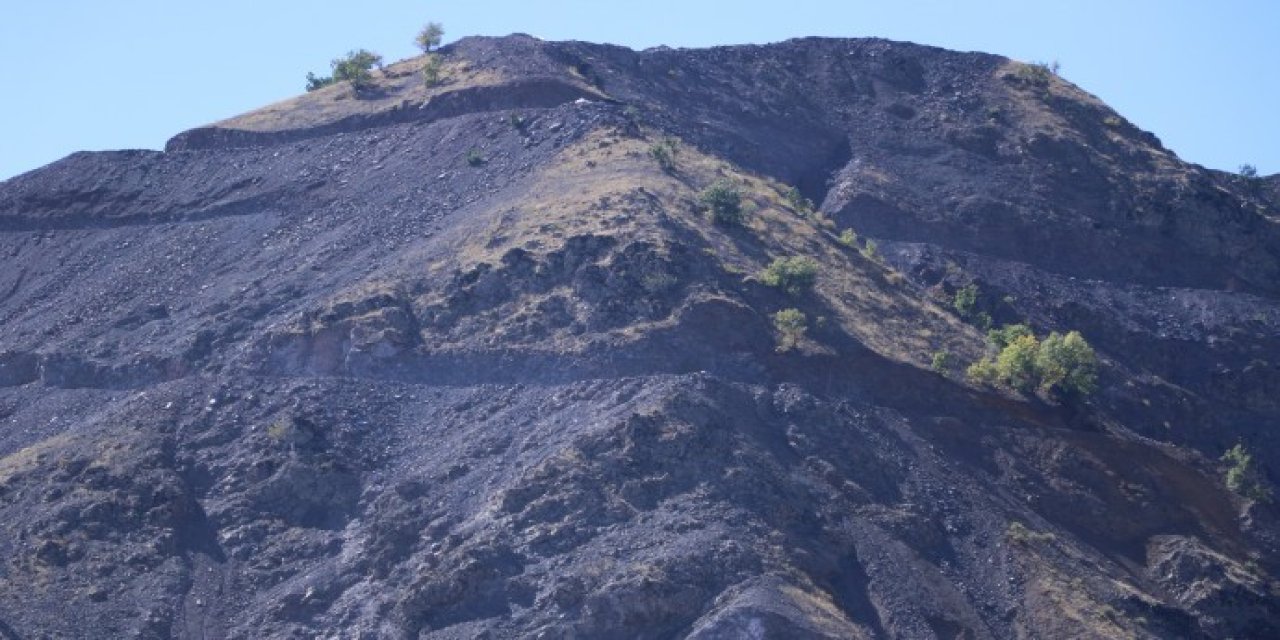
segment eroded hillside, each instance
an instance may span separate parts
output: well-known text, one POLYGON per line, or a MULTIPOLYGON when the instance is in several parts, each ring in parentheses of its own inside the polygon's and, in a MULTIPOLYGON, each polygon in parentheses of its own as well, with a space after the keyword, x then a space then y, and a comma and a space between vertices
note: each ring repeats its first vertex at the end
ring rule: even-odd
POLYGON ((414 59, 387 66, 361 94, 342 83, 174 137, 164 152, 79 153, 0 186, 0 637, 615 637, 642 638, 833 637, 1266 637, 1280 630, 1280 528, 1271 502, 1226 486, 1222 453, 1245 444, 1262 488, 1276 459, 1280 409, 1280 215, 1271 178, 1250 181, 1187 164, 1089 94, 1045 70, 1002 58, 875 40, 806 39, 765 46, 645 51, 514 37, 465 39, 442 50, 443 82, 425 87, 414 59), (1079 329, 1098 352, 1098 390, 1090 396, 1031 391, 967 379, 963 367, 985 355, 987 325, 1028 324, 1038 335, 1079 329), (766 268, 781 258, 809 260, 813 287, 771 287, 766 268), (741 223, 716 222, 708 191, 722 185, 734 191, 741 223), (805 329, 785 335, 775 313, 797 309, 805 329), (976 294, 970 310, 954 303, 965 286, 976 294))

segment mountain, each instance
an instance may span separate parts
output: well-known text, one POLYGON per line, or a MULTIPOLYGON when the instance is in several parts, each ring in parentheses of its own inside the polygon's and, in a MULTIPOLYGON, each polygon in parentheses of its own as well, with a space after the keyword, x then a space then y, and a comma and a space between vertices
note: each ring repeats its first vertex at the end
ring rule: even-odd
POLYGON ((1191 638, 1269 638, 1280 633, 1280 518, 1267 492, 1280 464, 1280 180, 1229 175, 1187 163, 1092 96, 1042 66, 885 40, 801 39, 772 45, 644 50, 518 36, 464 39, 440 50, 441 83, 422 82, 423 57, 386 66, 360 92, 344 82, 174 137, 163 151, 80 152, 0 186, 0 638, 1191 638), (1096 385, 1081 360, 1076 387, 1050 379, 1038 354, 1023 363, 1046 384, 964 373, 1000 348, 988 328, 1025 324, 1033 350, 1078 330, 1096 364, 1096 385))

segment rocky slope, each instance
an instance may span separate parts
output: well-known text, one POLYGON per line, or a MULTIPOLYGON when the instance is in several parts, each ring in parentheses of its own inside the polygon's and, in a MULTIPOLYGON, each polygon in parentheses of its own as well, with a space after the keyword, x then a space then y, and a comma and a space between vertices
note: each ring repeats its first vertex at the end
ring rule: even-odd
POLYGON ((415 59, 389 66, 361 96, 341 84, 175 137, 165 151, 81 152, 0 186, 0 638, 738 638, 1275 637, 1280 625, 1280 530, 1275 505, 1228 490, 1219 456, 1235 443, 1250 449, 1262 480, 1280 464, 1280 178, 1248 180, 1187 164, 1087 93, 1056 76, 1004 58, 876 40, 806 39, 765 46, 645 51, 516 36, 465 39, 444 49, 444 83, 425 88, 415 59), (956 368, 932 370, 935 353, 968 363, 984 354, 984 330, 952 309, 953 293, 970 284, 996 325, 1024 321, 1042 333, 1079 329, 1101 354, 1100 389, 1088 398, 1049 397, 972 383, 956 368), (793 296, 765 285, 756 274, 774 258, 806 255, 820 267, 814 291, 793 296), (698 201, 701 190, 724 179, 743 192, 745 225, 714 225, 698 201), (811 321, 797 349, 779 353, 770 314, 794 306, 811 321), (674 167, 664 171, 650 153, 664 139, 674 143, 674 167), (816 205, 811 212, 786 195, 793 185, 816 205))

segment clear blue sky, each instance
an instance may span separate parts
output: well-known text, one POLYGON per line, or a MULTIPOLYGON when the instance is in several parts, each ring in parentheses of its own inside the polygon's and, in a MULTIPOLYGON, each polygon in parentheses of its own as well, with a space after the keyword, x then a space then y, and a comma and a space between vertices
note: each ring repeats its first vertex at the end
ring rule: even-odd
POLYGON ((1280 3, 1274 0, 1097 0, 951 2, 870 0, 703 1, 643 0, 639 2, 502 0, 463 2, 356 0, 346 3, 310 0, 219 0, 213 3, 178 0, 5 0, 0 13, 0 60, 5 60, 4 90, 0 95, 0 180, 24 172, 80 149, 159 148, 173 134, 301 92, 306 71, 327 72, 327 61, 351 48, 367 47, 392 60, 412 55, 411 37, 427 19, 445 23, 447 41, 466 35, 524 32, 546 39, 578 39, 637 47, 761 43, 807 35, 884 37, 964 50, 981 50, 1030 61, 1059 59, 1063 76, 1102 98, 1187 160, 1228 171, 1251 162, 1265 175, 1280 171, 1280 3))

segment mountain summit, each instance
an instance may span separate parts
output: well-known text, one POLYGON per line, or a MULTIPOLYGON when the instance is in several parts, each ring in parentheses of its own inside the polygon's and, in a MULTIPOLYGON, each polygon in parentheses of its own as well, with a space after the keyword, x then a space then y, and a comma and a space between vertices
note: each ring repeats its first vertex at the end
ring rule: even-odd
POLYGON ((1280 450, 1280 177, 1234 176, 1184 162, 1118 113, 1044 66, 884 40, 804 39, 769 45, 645 50, 517 36, 468 39, 376 71, 358 89, 346 81, 173 137, 164 151, 82 152, 0 184, 0 638, 42 638, 1264 638, 1280 634, 1280 517, 1270 495, 1280 450))

